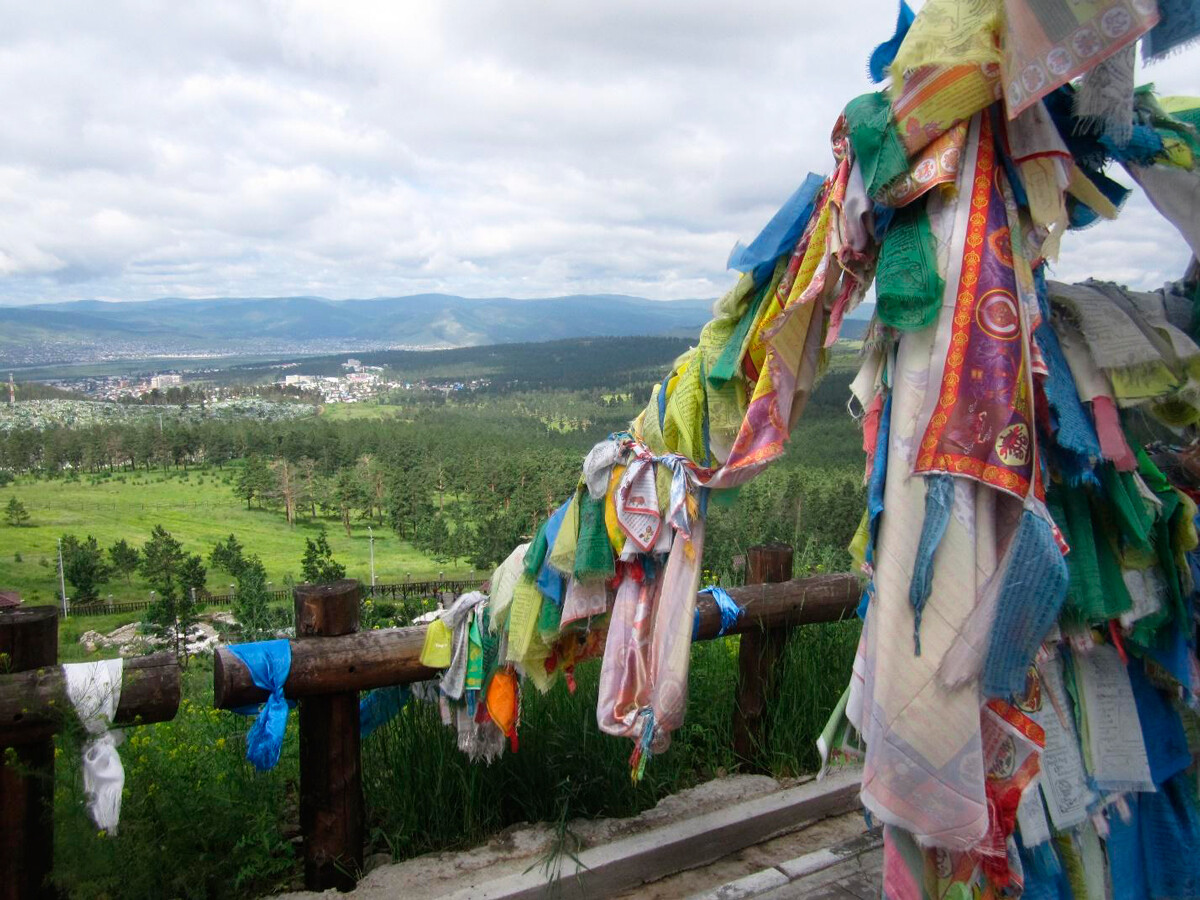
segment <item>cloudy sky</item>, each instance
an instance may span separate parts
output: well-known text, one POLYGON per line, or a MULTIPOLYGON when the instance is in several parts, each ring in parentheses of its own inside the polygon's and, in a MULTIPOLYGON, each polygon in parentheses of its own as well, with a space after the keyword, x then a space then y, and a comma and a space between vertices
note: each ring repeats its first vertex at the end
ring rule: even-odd
MULTIPOLYGON (((845 101, 869 88, 864 62, 872 46, 892 33, 895 0, 713 2, 709 0, 466 0, 363 2, 31 2, 0 1, 0 304, 55 300, 312 294, 340 298, 442 291, 470 296, 547 296, 578 292, 619 292, 661 299, 715 296, 731 282, 723 266, 734 240, 751 238, 808 172, 829 169, 828 131, 845 101)), ((1181 239, 1138 196, 1120 221, 1067 238, 1058 277, 1098 276, 1150 287, 1181 274, 1189 255, 1181 239)), ((1143 71, 1165 93, 1200 93, 1196 51, 1143 71)))

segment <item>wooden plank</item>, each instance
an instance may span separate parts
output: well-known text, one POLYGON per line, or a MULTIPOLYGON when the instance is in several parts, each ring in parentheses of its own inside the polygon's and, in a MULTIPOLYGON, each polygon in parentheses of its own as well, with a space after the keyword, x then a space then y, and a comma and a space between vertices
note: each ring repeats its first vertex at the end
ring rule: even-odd
MULTIPOLYGON (((68 697, 62 667, 55 665, 10 675, 0 675, 0 742, 17 742, 34 729, 56 731, 61 728, 64 716, 74 716, 68 697)), ((113 725, 121 726, 167 721, 175 717, 181 696, 181 680, 179 667, 173 653, 165 651, 146 656, 127 659, 123 663, 122 688, 113 725)))
MULTIPOLYGON (((550 889, 556 897, 568 900, 609 896, 684 870, 708 864, 727 855, 819 819, 857 809, 859 789, 858 771, 842 770, 819 782, 815 781, 735 805, 579 853, 581 868, 577 874, 566 864, 560 878, 550 889)), ((447 900, 544 900, 548 887, 544 874, 538 869, 469 886, 442 899, 447 900)))
MULTIPOLYGON (((358 691, 398 684, 406 684, 437 677, 441 671, 423 666, 419 661, 426 625, 374 630, 308 642, 304 639, 292 640, 292 667, 284 689, 286 697, 297 698, 343 691, 358 691)), ((832 622, 853 616, 862 592, 858 579, 850 573, 818 576, 776 584, 763 584, 730 589, 731 596, 747 610, 730 633, 744 633, 762 628, 832 622)), ((214 706, 229 709, 265 701, 267 693, 254 685, 244 664, 223 647, 216 650, 214 661, 214 706)), ((717 638, 721 622, 719 609, 708 594, 697 597, 700 620, 698 640, 717 638)))
MULTIPOLYGON (((54 896, 48 881, 53 864, 53 796, 55 776, 54 746, 51 728, 27 729, 21 741, 7 744, 0 742, 0 900, 22 900, 54 896)), ((36 671, 44 667, 57 668, 58 632, 57 611, 52 607, 30 607, 0 613, 0 660, 6 672, 36 671)))

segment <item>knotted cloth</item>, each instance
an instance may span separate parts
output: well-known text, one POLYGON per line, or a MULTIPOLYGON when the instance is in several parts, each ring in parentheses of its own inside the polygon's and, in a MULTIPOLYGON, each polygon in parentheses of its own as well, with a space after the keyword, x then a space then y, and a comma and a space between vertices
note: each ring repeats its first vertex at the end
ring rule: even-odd
MULTIPOLYGON (((744 608, 740 606, 724 588, 718 585, 711 585, 702 589, 698 593, 711 595, 716 603, 721 616, 721 624, 717 636, 724 636, 733 628, 737 621, 744 612, 744 608)), ((694 614, 693 641, 698 639, 700 624, 700 614, 698 606, 694 614)))
POLYGON ((274 767, 278 762, 285 734, 290 703, 284 698, 283 687, 290 672, 291 660, 290 640, 284 639, 229 646, 230 652, 245 664, 255 685, 270 694, 265 703, 238 708, 235 712, 257 716, 247 736, 246 758, 261 772, 274 767))
POLYGON ((98 828, 115 834, 119 821, 122 792, 125 778, 122 763, 116 749, 121 733, 108 730, 119 704, 122 684, 123 659, 119 659, 62 665, 67 693, 79 719, 90 736, 83 749, 82 760, 84 790, 88 797, 89 811, 98 828))

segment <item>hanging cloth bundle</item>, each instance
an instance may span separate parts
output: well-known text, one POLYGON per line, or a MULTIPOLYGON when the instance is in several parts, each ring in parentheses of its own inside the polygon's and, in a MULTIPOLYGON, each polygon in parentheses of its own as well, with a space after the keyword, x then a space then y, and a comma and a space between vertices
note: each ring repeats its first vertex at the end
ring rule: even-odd
POLYGON ((82 758, 84 790, 88 797, 89 811, 98 828, 114 835, 119 822, 122 792, 125 778, 122 764, 116 748, 122 733, 108 729, 119 705, 122 683, 123 660, 119 658, 90 663, 68 664, 62 666, 68 696, 89 737, 84 746, 82 758))

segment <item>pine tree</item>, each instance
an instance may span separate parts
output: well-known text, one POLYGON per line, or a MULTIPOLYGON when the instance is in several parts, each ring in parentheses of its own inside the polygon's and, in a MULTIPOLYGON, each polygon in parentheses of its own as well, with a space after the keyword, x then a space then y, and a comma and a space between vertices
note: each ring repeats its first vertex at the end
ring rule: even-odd
POLYGON ((88 535, 82 542, 73 535, 64 535, 62 540, 63 577, 74 586, 75 601, 81 603, 95 602, 99 596, 99 588, 109 580, 112 572, 104 559, 104 555, 95 537, 88 535))
POLYGON ((267 463, 260 457, 252 455, 245 460, 234 491, 236 495, 246 500, 248 510, 251 506, 251 501, 257 498, 260 502, 269 493, 273 481, 273 477, 267 463))
POLYGON ((369 495, 355 468, 345 468, 339 471, 335 487, 335 499, 347 537, 352 537, 352 531, 350 521, 351 512, 356 509, 369 509, 370 500, 369 495))
POLYGON ((108 550, 112 570, 124 576, 127 584, 131 584, 131 576, 139 567, 141 556, 138 550, 124 539, 120 539, 111 546, 108 550))
POLYGON ((306 545, 301 564, 303 576, 306 583, 315 584, 323 584, 335 582, 345 577, 345 568, 334 560, 325 529, 322 528, 316 539, 306 539, 306 545))
POLYGON ((214 568, 222 570, 235 577, 239 575, 242 567, 246 564, 243 547, 237 539, 231 532, 225 540, 216 542, 209 554, 209 563, 214 568))
POLYGON ((266 570, 258 556, 253 555, 243 560, 237 575, 237 589, 234 596, 233 613, 236 620, 241 627, 242 636, 247 640, 260 640, 269 636, 271 630, 269 605, 270 593, 268 589, 266 570))
POLYGON ((151 539, 143 546, 141 567, 143 575, 158 595, 147 613, 146 620, 157 632, 172 641, 177 658, 185 665, 187 661, 186 644, 187 631, 198 621, 197 606, 192 593, 203 588, 206 573, 200 556, 185 553, 180 542, 158 524, 153 528, 151 539))
POLYGON ((22 502, 14 496, 10 498, 5 510, 5 517, 8 525, 14 527, 20 527, 26 525, 30 519, 30 514, 22 502))

